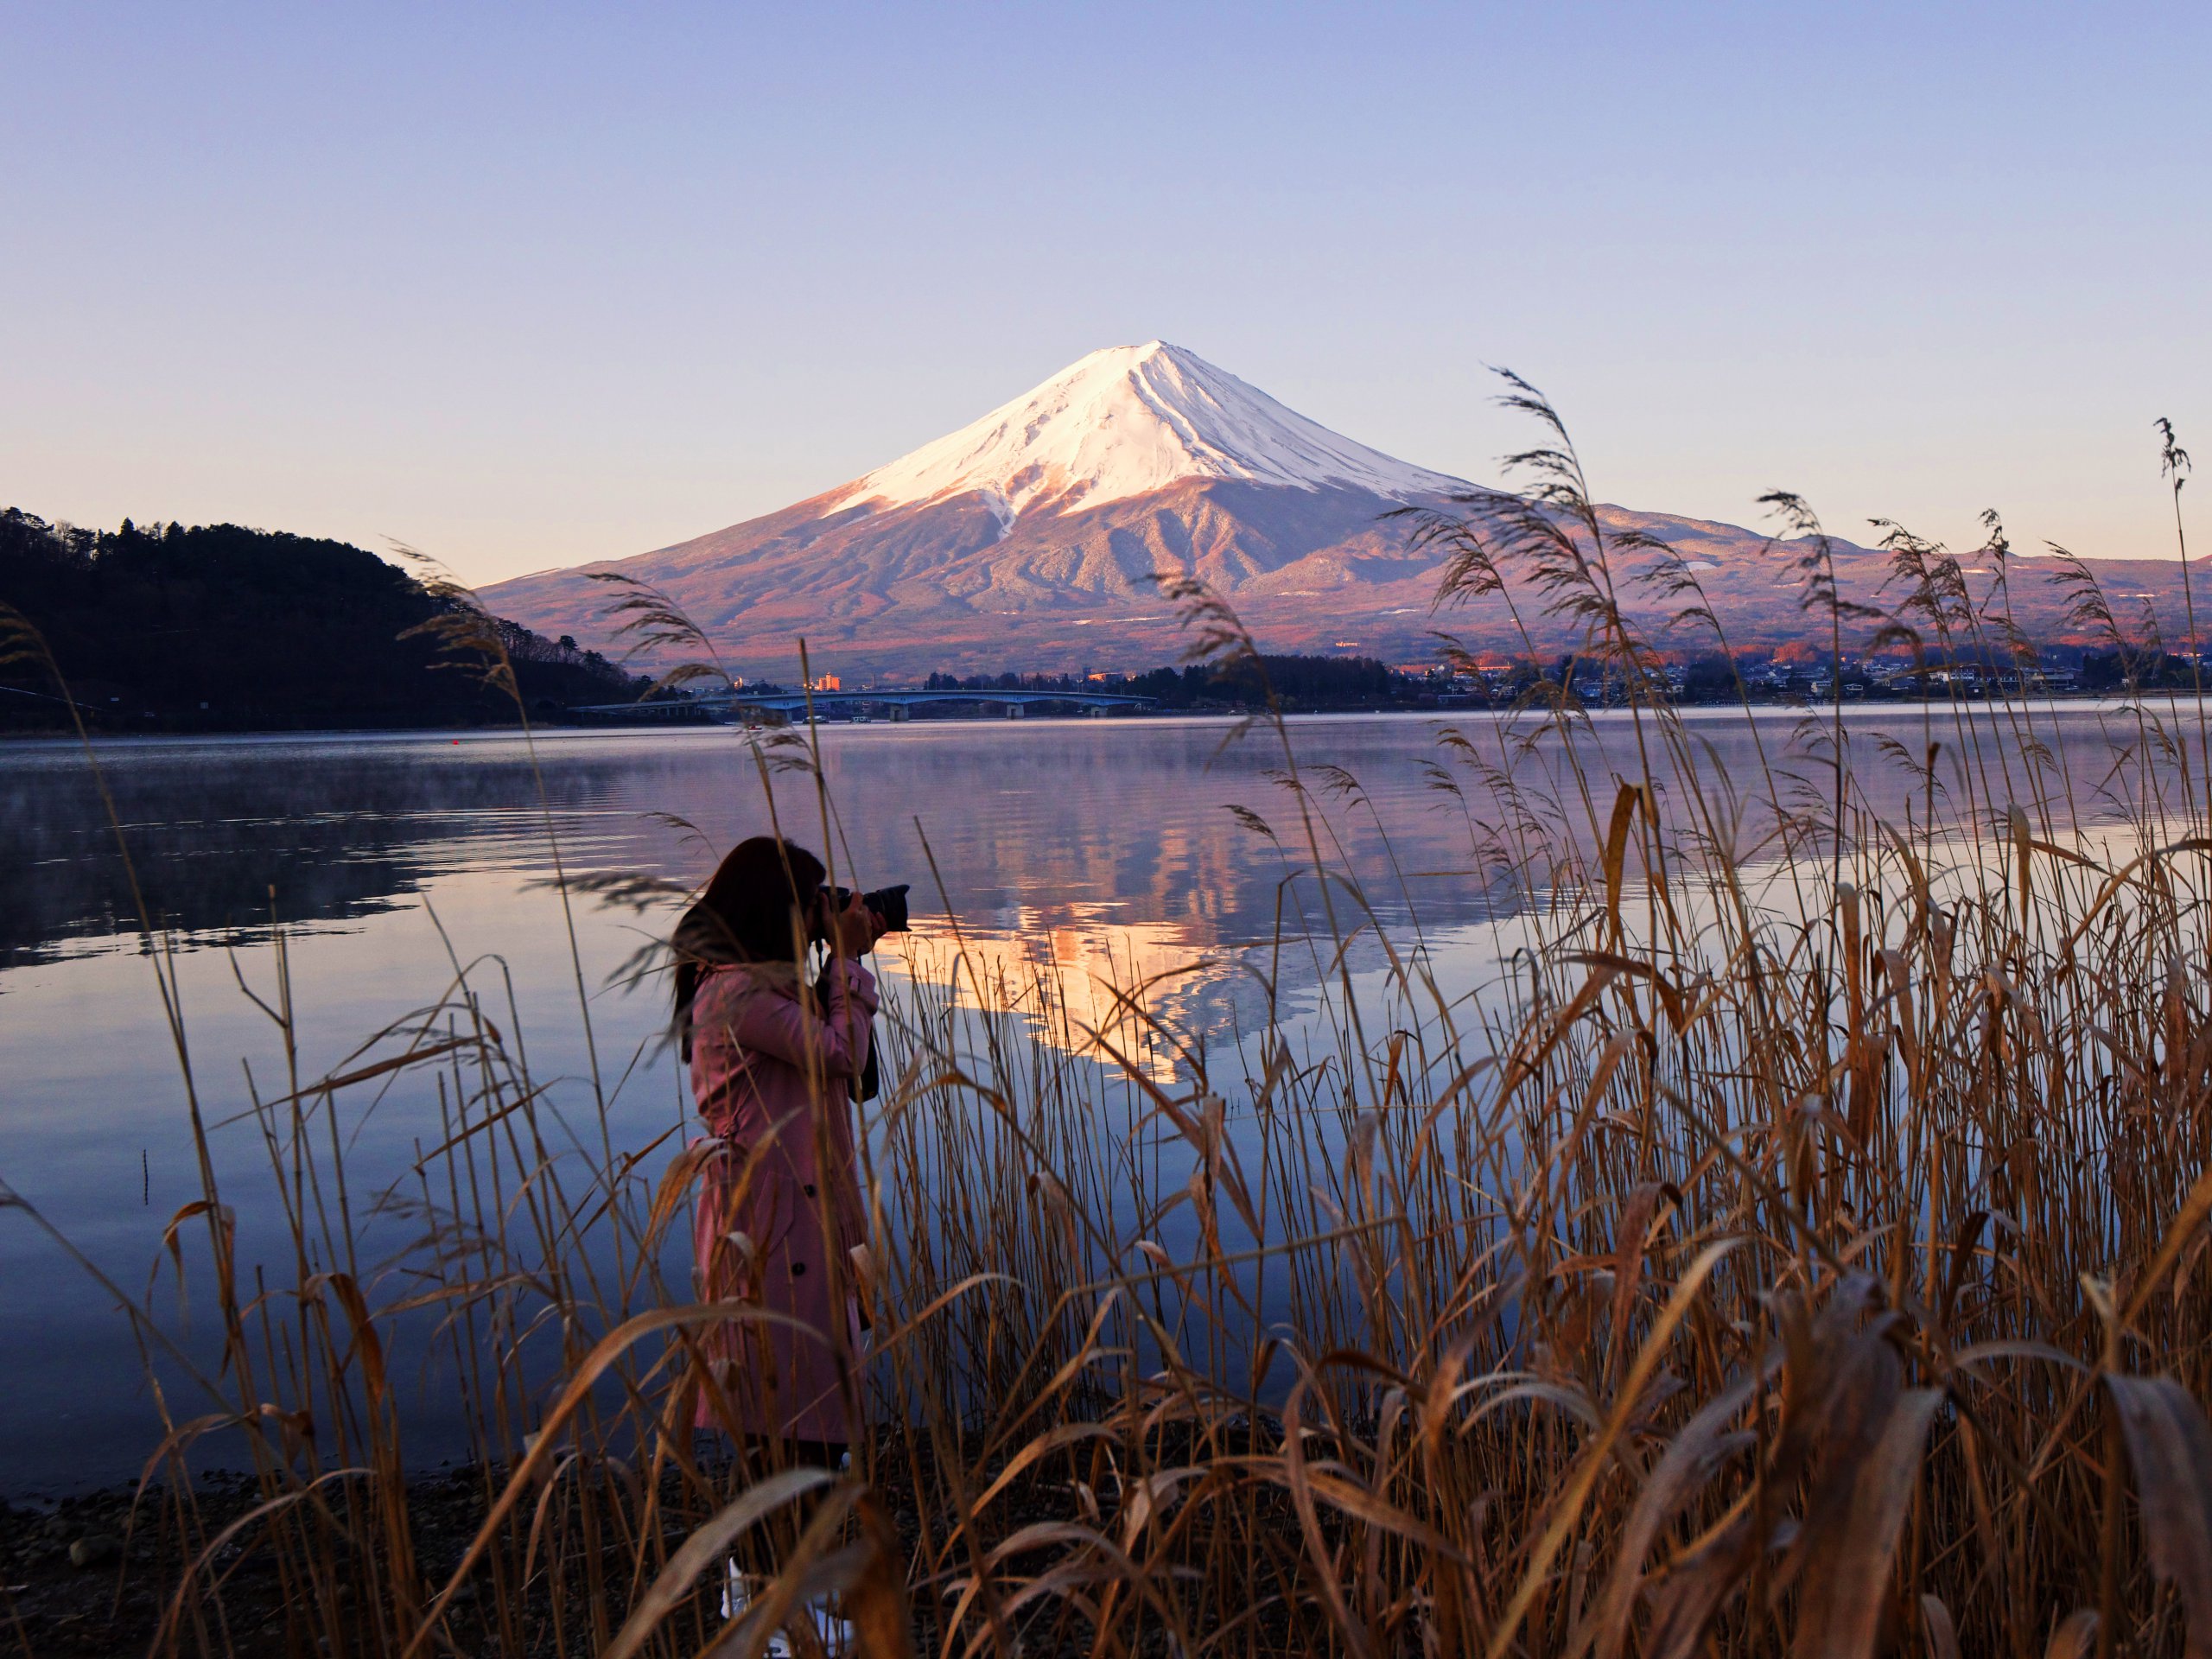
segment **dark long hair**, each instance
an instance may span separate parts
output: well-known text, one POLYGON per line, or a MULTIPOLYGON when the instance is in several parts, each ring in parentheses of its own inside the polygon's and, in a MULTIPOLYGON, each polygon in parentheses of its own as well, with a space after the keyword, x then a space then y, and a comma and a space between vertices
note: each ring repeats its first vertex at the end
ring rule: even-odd
POLYGON ((826 868, 812 853, 774 836, 755 836, 741 842, 726 855, 700 897, 681 920, 671 942, 676 957, 674 1017, 686 1060, 690 1052, 690 1010, 704 967, 736 963, 799 963, 804 955, 809 912, 826 878, 826 868))

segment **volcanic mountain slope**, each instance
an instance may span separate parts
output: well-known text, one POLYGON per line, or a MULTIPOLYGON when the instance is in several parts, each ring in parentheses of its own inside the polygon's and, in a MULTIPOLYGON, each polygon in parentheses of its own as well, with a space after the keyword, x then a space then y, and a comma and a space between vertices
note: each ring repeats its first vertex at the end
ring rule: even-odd
MULTIPOLYGON (((772 514, 623 561, 540 573, 487 589, 487 605, 540 631, 607 645, 609 589, 586 574, 614 569, 662 588, 709 632, 734 671, 789 675, 803 634, 817 665, 851 675, 1153 666, 1178 654, 1178 623, 1150 577, 1192 572, 1228 598, 1268 650, 1356 650, 1395 662, 1431 658, 1437 628, 1493 651, 1518 649, 1518 626, 1499 596, 1433 614, 1443 552, 1414 550, 1403 508, 1452 511, 1467 482, 1407 464, 1331 432, 1185 349, 1158 342, 1094 352, 1021 397, 862 478, 772 514)), ((1801 610, 1788 549, 1737 526, 1605 507, 1609 530, 1634 529, 1666 543, 1684 560, 1738 645, 1826 637, 1826 622, 1801 610)), ((2177 565, 2116 561, 2099 568, 2123 607, 2152 596, 2175 640, 2181 637, 2177 565)), ((2062 595, 2031 562, 2020 563, 2012 593, 2018 621, 2037 639, 2063 632, 2062 595)), ((1847 596, 1874 602, 1890 573, 1885 555, 1837 543, 1838 585, 1847 596)), ((1573 645, 1572 632, 1543 619, 1539 594, 1516 595, 1519 619, 1551 650, 1573 645)), ((1656 593, 1630 598, 1631 610, 1657 626, 1667 607, 1656 593)), ((1688 651, 1710 648, 1711 632, 1689 630, 1674 641, 1688 651)))

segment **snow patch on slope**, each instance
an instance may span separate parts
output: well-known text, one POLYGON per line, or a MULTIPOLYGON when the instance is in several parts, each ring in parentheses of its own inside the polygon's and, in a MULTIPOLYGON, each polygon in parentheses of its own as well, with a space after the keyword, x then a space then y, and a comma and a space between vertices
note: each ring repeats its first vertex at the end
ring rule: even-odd
POLYGON ((1315 489, 1346 486, 1399 499, 1465 490, 1464 481, 1405 463, 1330 431, 1186 350, 1156 341, 1093 352, 1026 395, 836 491, 829 507, 893 508, 974 491, 982 493, 1004 531, 1032 507, 1073 510, 1149 493, 1185 479, 1226 480, 1315 489))

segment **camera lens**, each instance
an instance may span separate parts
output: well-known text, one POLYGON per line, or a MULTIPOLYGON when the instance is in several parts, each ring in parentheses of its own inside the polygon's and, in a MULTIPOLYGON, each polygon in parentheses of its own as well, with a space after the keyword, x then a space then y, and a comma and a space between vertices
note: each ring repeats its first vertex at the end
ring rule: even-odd
POLYGON ((862 901, 880 920, 887 931, 910 931, 907 895, 911 884, 899 884, 862 894, 862 901))

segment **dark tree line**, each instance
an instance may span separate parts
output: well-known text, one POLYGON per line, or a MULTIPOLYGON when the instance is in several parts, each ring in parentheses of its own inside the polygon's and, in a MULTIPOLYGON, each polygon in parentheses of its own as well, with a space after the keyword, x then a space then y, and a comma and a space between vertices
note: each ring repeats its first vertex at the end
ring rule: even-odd
MULTIPOLYGON (((45 637, 73 699, 102 727, 137 729, 302 729, 513 723, 514 702, 457 667, 433 637, 403 637, 454 605, 379 556, 348 543, 233 526, 132 525, 106 532, 59 525, 14 508, 0 511, 0 595, 45 637)), ((635 696, 644 683, 601 656, 501 620, 497 625, 526 703, 546 714, 566 703, 615 702, 635 696)), ((61 689, 41 664, 20 660, 0 667, 0 724, 19 728, 67 724, 61 689)))
POLYGON ((2082 683, 2086 690, 2117 693, 2145 689, 2192 691, 2200 682, 2212 688, 2212 663, 2202 665, 2188 655, 2171 653, 2153 645, 2127 650, 2084 652, 2082 661, 2082 683))
POLYGON ((925 682, 925 689, 944 690, 1098 691, 1148 696, 1165 708, 1255 707, 1266 701, 1262 678, 1287 708, 1383 707, 1410 703, 1432 688, 1417 677, 1396 673, 1376 659, 1309 655, 1262 655, 1255 666, 1251 661, 1160 668, 1103 683, 1090 682, 1083 675, 1006 673, 964 677, 933 672, 925 682))

